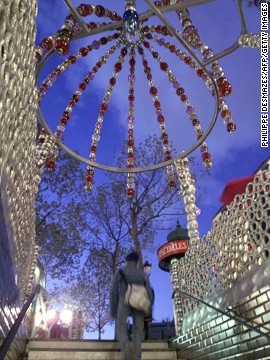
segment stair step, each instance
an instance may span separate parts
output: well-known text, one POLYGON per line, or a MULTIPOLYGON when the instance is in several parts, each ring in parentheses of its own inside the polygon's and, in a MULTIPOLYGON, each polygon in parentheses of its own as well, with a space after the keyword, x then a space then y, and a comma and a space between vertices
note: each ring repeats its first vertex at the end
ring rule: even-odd
MULTIPOLYGON (((27 346, 28 360, 121 360, 121 354, 118 342, 109 340, 95 341, 97 340, 56 340, 46 339, 42 340, 38 339, 33 339, 28 342, 27 346)), ((142 360, 177 360, 177 355, 176 351, 168 349, 168 345, 166 341, 146 341, 142 343, 142 360)))

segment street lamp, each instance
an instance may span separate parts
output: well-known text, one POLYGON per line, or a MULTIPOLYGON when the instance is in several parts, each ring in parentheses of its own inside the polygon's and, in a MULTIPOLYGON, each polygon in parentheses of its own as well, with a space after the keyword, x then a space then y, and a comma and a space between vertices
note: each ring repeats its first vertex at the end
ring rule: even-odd
POLYGON ((152 264, 147 261, 149 260, 145 261, 143 267, 144 265, 144 270, 145 274, 149 277, 151 274, 152 264))

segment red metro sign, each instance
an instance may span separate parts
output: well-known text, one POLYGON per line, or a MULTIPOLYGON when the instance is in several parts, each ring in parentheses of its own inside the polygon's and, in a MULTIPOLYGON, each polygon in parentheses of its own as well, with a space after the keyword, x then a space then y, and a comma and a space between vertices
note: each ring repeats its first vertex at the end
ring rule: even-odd
POLYGON ((170 271, 170 263, 173 258, 177 258, 178 259, 184 257, 186 252, 188 251, 188 240, 174 240, 176 241, 171 241, 165 244, 159 248, 157 252, 158 256, 160 270, 161 269, 165 271, 168 272, 170 271))
POLYGON ((174 254, 176 258, 178 254, 184 253, 188 251, 188 240, 176 240, 165 244, 158 249, 157 254, 158 252, 158 257, 159 263, 164 260, 168 258, 173 258, 174 256, 174 254))

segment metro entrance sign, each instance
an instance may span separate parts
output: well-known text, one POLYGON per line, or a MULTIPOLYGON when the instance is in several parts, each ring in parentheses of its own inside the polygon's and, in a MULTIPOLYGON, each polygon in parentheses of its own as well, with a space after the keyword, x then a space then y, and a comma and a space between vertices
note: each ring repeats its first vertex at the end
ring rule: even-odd
POLYGON ((169 268, 170 260, 173 258, 180 258, 185 256, 185 252, 189 251, 188 250, 188 240, 176 240, 165 244, 160 247, 157 252, 158 254, 159 267, 163 270, 169 272, 169 268))

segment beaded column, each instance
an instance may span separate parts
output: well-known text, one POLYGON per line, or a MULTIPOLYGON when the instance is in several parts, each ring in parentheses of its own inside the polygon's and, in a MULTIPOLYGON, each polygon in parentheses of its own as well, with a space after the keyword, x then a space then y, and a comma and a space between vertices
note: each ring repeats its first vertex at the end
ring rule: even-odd
POLYGON ((195 181, 191 175, 189 167, 189 163, 187 158, 183 158, 185 159, 180 159, 175 161, 175 165, 180 182, 180 192, 183 196, 183 198, 185 205, 185 210, 187 214, 188 223, 187 224, 188 233, 190 238, 190 245, 191 249, 194 242, 194 246, 199 240, 199 234, 198 227, 197 216, 196 212, 197 208, 195 204, 196 199, 195 194, 196 189, 195 186, 195 181))
POLYGON ((171 269, 170 273, 171 277, 171 281, 174 295, 173 298, 174 317, 175 325, 176 335, 179 335, 181 331, 182 327, 183 315, 182 303, 183 299, 181 295, 178 290, 180 289, 179 265, 179 261, 177 259, 173 258, 171 261, 171 269))
POLYGON ((261 35, 259 34, 245 33, 240 36, 238 40, 239 45, 243 47, 258 48, 262 47, 261 46, 261 35))

